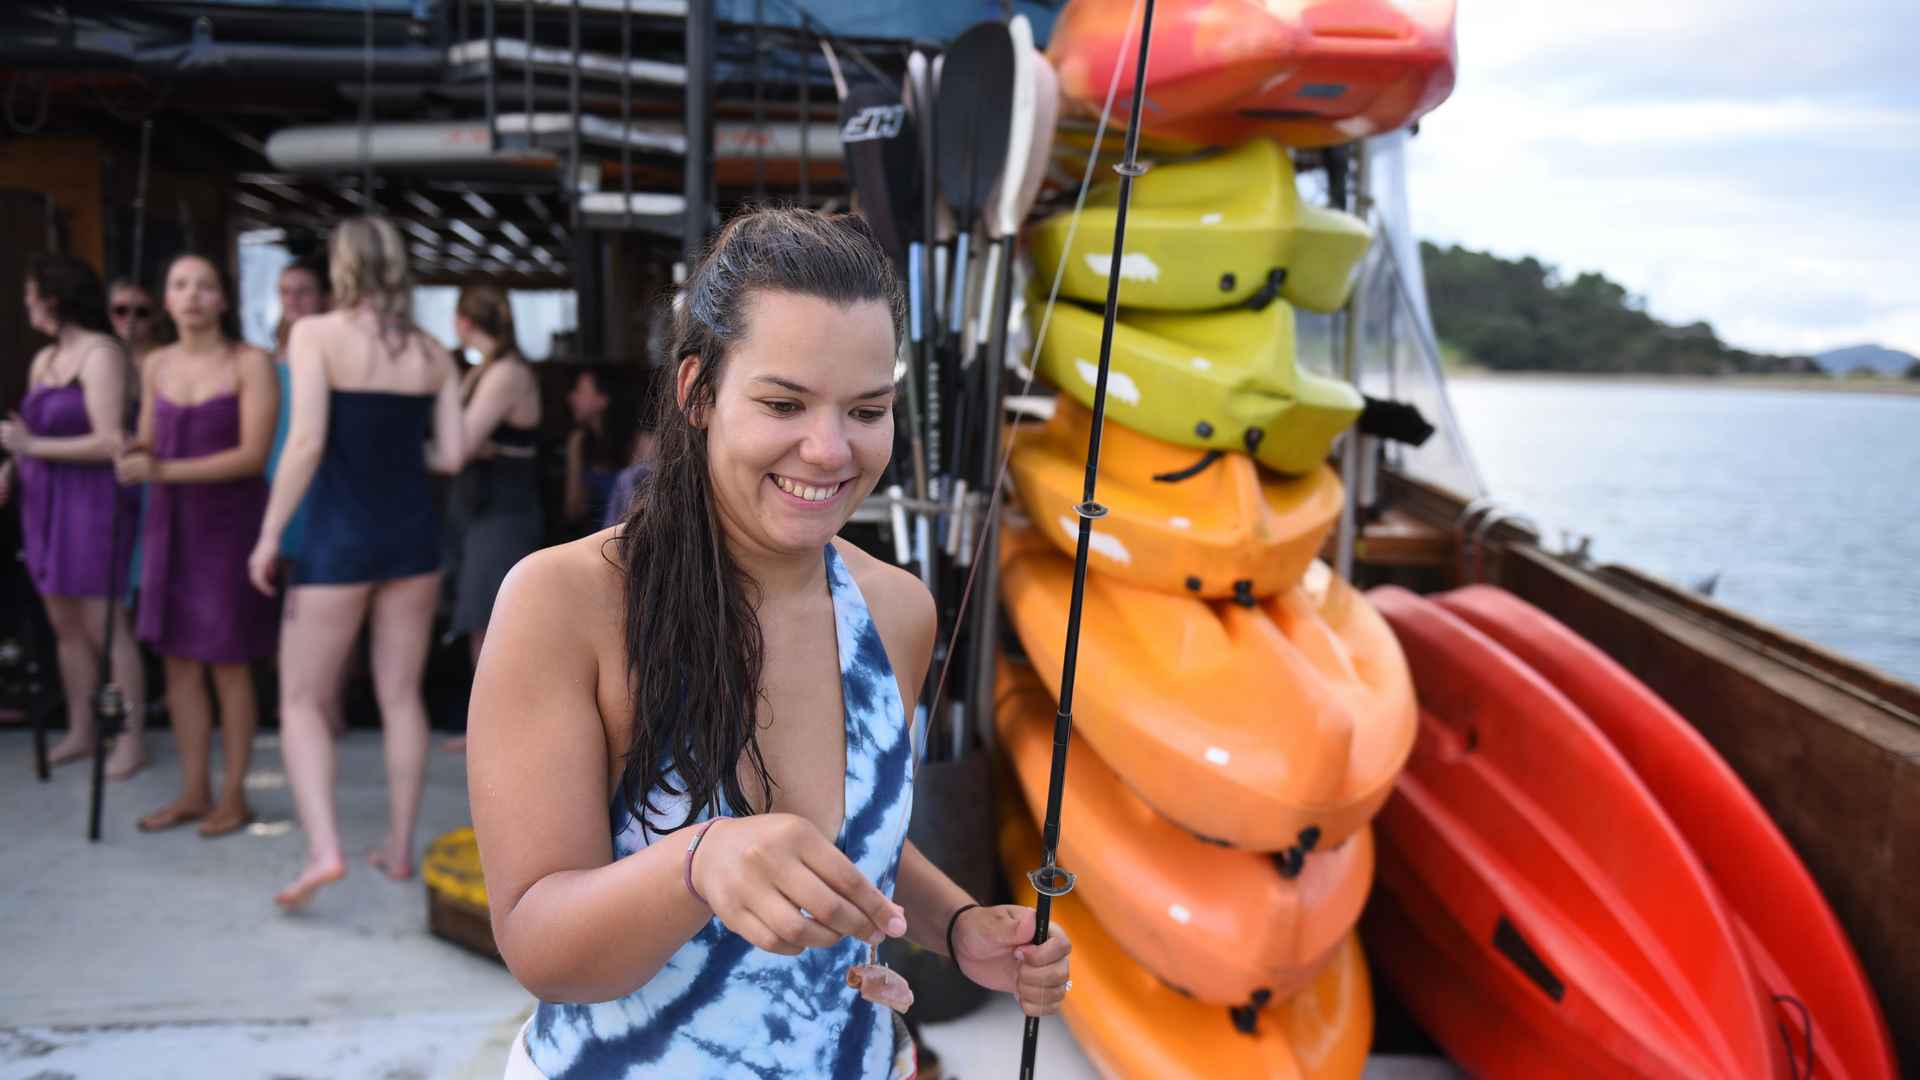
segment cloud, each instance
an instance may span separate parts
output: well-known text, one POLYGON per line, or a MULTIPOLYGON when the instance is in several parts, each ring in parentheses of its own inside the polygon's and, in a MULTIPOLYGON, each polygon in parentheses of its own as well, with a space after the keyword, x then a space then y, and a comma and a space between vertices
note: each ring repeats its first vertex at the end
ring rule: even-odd
POLYGON ((1904 0, 1875 4, 1847 0, 1813 9, 1779 0, 1621 1, 1604 7, 1477 0, 1460 13, 1461 68, 1455 96, 1424 121, 1409 150, 1414 224, 1424 237, 1514 256, 1532 254, 1570 274, 1597 269, 1646 298, 1653 314, 1674 322, 1710 321, 1729 343, 1759 352, 1813 351, 1872 339, 1920 353, 1920 145, 1920 79, 1901 50, 1920 37, 1920 6, 1904 0))

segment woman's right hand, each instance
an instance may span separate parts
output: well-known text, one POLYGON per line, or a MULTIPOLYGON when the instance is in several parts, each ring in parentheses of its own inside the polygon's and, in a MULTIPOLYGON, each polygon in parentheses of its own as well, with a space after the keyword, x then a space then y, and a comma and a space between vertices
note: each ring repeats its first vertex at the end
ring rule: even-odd
POLYGON ((774 813, 722 819, 710 827, 696 850, 691 871, 694 887, 725 926, 761 949, 792 956, 807 949, 831 947, 847 936, 876 944, 884 938, 903 936, 907 930, 905 911, 891 901, 812 823, 797 815, 774 813))
POLYGON ((10 500, 15 468, 12 459, 0 464, 0 507, 5 507, 10 500))

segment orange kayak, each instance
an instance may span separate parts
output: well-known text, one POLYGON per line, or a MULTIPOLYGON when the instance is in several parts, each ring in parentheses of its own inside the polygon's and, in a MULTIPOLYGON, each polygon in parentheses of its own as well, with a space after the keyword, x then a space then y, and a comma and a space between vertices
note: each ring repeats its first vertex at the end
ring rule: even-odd
MULTIPOLYGON (((1159 137, 1224 146, 1263 136, 1294 147, 1324 147, 1389 132, 1412 123, 1442 103, 1452 92, 1456 62, 1454 0, 1168 0, 1156 9, 1143 128, 1159 137)), ((1073 0, 1056 21, 1048 53, 1058 71, 1062 93, 1080 108, 1097 112, 1103 105, 1119 52, 1132 56, 1139 28, 1130 24, 1131 0, 1073 0)), ((1124 105, 1133 91, 1134 66, 1122 62, 1117 102, 1124 105)))
POLYGON ((1505 590, 1476 585, 1437 597, 1438 603, 1508 649, 1567 696, 1619 750, 1674 821, 1719 887, 1756 974, 1779 1007, 1778 1020, 1792 1030, 1790 1046, 1812 1047, 1822 1075, 1842 1080, 1890 1080, 1897 1075, 1886 1022, 1849 940, 1811 875, 1761 804, 1701 734, 1625 668, 1552 617, 1505 590))
POLYGON ((1429 600, 1390 586, 1369 593, 1404 645, 1423 706, 1419 744, 1379 822, 1379 880, 1392 902, 1368 912, 1377 963, 1423 1027, 1471 1074, 1484 1077, 1526 1076, 1756 1078, 1786 1076, 1785 1054, 1727 911, 1693 851, 1625 760, 1576 707, 1511 653, 1429 600))
MULTIPOLYGON (((1205 452, 1156 440, 1114 423, 1103 428, 1098 499, 1110 512, 1095 522, 1089 567, 1094 570, 1155 590, 1217 598, 1272 595, 1298 582, 1338 519, 1344 493, 1336 473, 1325 465, 1297 480, 1266 474, 1245 454, 1227 453, 1187 476, 1205 452)), ((1046 425, 1022 427, 1014 437, 1010 464, 1019 496, 1029 515, 1061 550, 1072 553, 1077 545, 1078 519, 1073 508, 1081 501, 1092 413, 1064 394, 1056 399, 1054 416, 1046 425)))
MULTIPOLYGON (((1360 830, 1385 800, 1414 740, 1415 714, 1411 682, 1397 642, 1364 598, 1318 564, 1296 585, 1261 603, 1209 601, 1144 589, 1099 573, 1087 576, 1075 697, 1076 730, 1144 801, 1182 828, 1222 844, 1253 851, 1288 853, 1289 859, 1340 843, 1360 830)), ((1009 515, 1001 535, 1003 599, 1022 643, 1042 678, 1057 696, 1074 569, 1022 519, 1009 515)))
MULTIPOLYGON (((1331 959, 1306 988, 1269 1011, 1251 1035, 1238 1029, 1228 1008, 1204 1004, 1170 989, 1130 959, 1075 892, 1052 902, 1053 923, 1064 929, 1073 946, 1069 962, 1074 986, 1062 1004, 1062 1017, 1101 1075, 1116 1080, 1214 1080, 1256 1076, 1273 1080, 1355 1080, 1363 1074, 1372 1037, 1373 1007, 1368 971, 1357 935, 1347 934, 1331 959)), ((1000 834, 1001 857, 1017 903, 1033 905, 1037 898, 1025 875, 1041 859, 1039 831, 1022 813, 1003 813, 1000 834)))
MULTIPOLYGON (((1071 747, 1062 794, 1061 864, 1078 874, 1078 894, 1103 926, 1112 928, 1130 957, 1165 983, 1202 1002, 1243 1007, 1248 1021, 1267 1002, 1284 1000, 1307 985, 1354 928, 1372 884, 1372 834, 1364 828, 1341 846, 1315 854, 1295 876, 1271 856, 1235 851, 1204 842, 1165 820, 1129 791, 1085 743, 1071 747)), ((995 710, 1001 742, 1036 818, 1045 809, 1056 703, 1034 671, 1024 664, 1002 663, 995 710)))

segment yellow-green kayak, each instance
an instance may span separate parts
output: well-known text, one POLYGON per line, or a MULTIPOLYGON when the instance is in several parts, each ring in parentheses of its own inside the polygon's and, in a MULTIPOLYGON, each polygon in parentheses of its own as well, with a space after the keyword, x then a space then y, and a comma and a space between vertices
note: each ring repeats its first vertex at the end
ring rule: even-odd
MULTIPOLYGON (((1313 311, 1332 312, 1344 305, 1372 237, 1368 225, 1349 214, 1308 204, 1298 195, 1293 167, 1285 149, 1259 138, 1222 154, 1197 161, 1157 166, 1134 182, 1119 273, 1121 306, 1197 312, 1241 304, 1258 294, 1275 274, 1283 271, 1278 296, 1313 311)), ((1064 259, 1063 296, 1104 302, 1118 202, 1118 182, 1108 182, 1090 190, 1069 250, 1070 210, 1042 220, 1031 229, 1030 244, 1039 279, 1049 281, 1064 259)))
MULTIPOLYGON (((1295 362, 1293 311, 1286 303, 1276 302, 1261 310, 1239 309, 1202 315, 1124 311, 1114 328, 1107 407, 1109 418, 1147 436, 1188 447, 1247 452, 1271 469, 1296 476, 1309 473, 1325 462, 1332 440, 1354 422, 1363 406, 1362 396, 1348 383, 1299 368, 1295 362)), ((1080 402, 1092 406, 1103 315, 1068 302, 1055 306, 1040 353, 1038 374, 1080 402)))

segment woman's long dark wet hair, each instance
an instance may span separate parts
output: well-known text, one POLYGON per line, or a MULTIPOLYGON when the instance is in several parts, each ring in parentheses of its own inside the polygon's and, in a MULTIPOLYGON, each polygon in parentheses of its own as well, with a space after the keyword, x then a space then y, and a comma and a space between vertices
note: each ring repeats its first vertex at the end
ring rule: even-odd
POLYGON ((644 493, 628 516, 619 545, 626 578, 626 652, 634 709, 631 742, 621 776, 621 798, 643 829, 656 793, 688 795, 687 823, 722 800, 737 814, 757 812, 742 786, 738 765, 745 756, 763 794, 774 788, 757 742, 756 707, 762 692, 763 635, 756 613, 755 586, 730 556, 711 489, 706 430, 692 421, 710 414, 729 351, 745 337, 749 301, 756 292, 782 292, 818 298, 845 308, 873 300, 889 306, 896 344, 902 333, 903 303, 888 260, 862 218, 795 209, 760 209, 738 216, 725 225, 689 277, 673 309, 671 363, 658 382, 655 423, 659 438, 658 461, 644 493), (677 396, 677 367, 688 356, 699 360, 684 403, 677 396))

